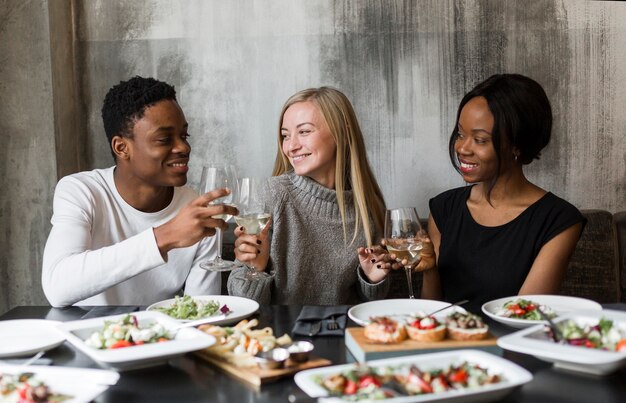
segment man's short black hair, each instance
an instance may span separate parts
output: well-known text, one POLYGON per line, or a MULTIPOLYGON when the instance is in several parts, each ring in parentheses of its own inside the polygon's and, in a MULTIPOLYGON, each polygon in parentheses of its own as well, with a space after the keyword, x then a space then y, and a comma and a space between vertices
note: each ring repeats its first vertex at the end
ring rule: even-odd
MULTIPOLYGON (((174 87, 164 82, 151 78, 144 78, 139 76, 135 76, 129 80, 120 82, 120 83, 110 88, 104 100, 101 112, 106 135, 110 146, 113 137, 118 136, 132 138, 132 127, 137 120, 142 118, 146 108, 163 100, 171 100, 176 101, 176 93, 174 87)), ((114 159, 117 158, 111 149, 114 159)))

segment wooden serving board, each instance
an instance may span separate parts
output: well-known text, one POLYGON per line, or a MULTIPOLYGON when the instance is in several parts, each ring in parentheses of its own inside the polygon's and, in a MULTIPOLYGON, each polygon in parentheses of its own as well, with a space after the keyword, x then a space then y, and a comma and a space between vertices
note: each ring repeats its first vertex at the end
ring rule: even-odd
POLYGON ((486 339, 474 341, 462 341, 447 339, 435 342, 423 342, 410 339, 407 339, 399 343, 389 344, 384 344, 374 343, 365 337, 363 327, 346 328, 345 344, 357 361, 362 362, 377 359, 388 358, 435 351, 440 350, 460 349, 464 348, 481 349, 491 352, 501 354, 501 350, 496 344, 497 339, 493 334, 489 333, 486 339))
POLYGON ((256 388, 264 384, 275 381, 284 377, 292 375, 302 370, 331 365, 332 361, 319 357, 311 356, 309 360, 303 363, 297 363, 288 359, 284 368, 270 369, 266 369, 258 367, 240 367, 236 366, 202 350, 193 353, 206 361, 214 365, 227 374, 256 388))

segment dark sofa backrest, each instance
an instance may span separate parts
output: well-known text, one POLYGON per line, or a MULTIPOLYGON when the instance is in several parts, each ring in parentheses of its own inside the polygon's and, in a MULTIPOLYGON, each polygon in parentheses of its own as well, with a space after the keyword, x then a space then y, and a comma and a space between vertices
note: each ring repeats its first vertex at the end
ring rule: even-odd
POLYGON ((621 291, 619 282, 618 247, 617 238, 612 214, 603 210, 580 210, 588 221, 571 259, 561 290, 561 294, 591 299, 601 303, 612 303, 620 301, 621 291))
POLYGON ((626 303, 626 211, 614 214, 613 221, 615 226, 617 247, 619 252, 618 257, 619 276, 621 292, 621 302, 626 303))

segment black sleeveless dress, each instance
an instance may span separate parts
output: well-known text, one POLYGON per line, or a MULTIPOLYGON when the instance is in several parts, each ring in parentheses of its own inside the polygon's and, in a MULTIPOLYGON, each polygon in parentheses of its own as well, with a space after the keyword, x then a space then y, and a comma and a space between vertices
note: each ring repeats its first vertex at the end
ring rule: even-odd
POLYGON ((497 227, 486 227, 476 223, 471 215, 466 203, 470 195, 472 185, 445 191, 429 201, 430 212, 441 234, 438 264, 444 300, 451 302, 469 299, 466 309, 478 313, 482 304, 494 299, 517 295, 536 257, 544 244, 566 229, 580 222, 584 225, 587 221, 578 209, 566 201, 549 192, 510 222, 497 227))

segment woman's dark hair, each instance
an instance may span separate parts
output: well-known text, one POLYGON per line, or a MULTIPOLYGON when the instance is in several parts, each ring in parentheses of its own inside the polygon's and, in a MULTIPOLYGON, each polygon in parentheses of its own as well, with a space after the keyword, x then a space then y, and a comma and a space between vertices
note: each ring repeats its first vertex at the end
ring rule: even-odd
POLYGON ((494 118, 494 125, 491 135, 497 159, 497 173, 488 186, 488 196, 495 184, 499 175, 503 152, 515 150, 517 159, 521 164, 528 164, 535 159, 539 159, 541 150, 549 143, 551 137, 552 119, 552 112, 550 103, 545 92, 539 83, 528 77, 517 74, 500 74, 492 76, 477 85, 469 92, 462 99, 457 112, 456 122, 449 143, 449 152, 451 161, 456 170, 460 173, 460 168, 454 146, 458 136, 458 127, 460 115, 463 108, 470 100, 476 97, 482 97, 486 99, 489 108, 494 118))
MULTIPOLYGON (((104 100, 101 112, 105 131, 110 148, 113 137, 118 136, 132 138, 132 128, 135 122, 143 117, 144 112, 146 108, 153 105, 162 100, 171 100, 176 101, 176 93, 174 87, 164 82, 159 81, 153 78, 144 78, 139 76, 135 76, 129 80, 120 82, 120 83, 110 88, 104 100)), ((114 159, 117 158, 111 149, 114 159)))

